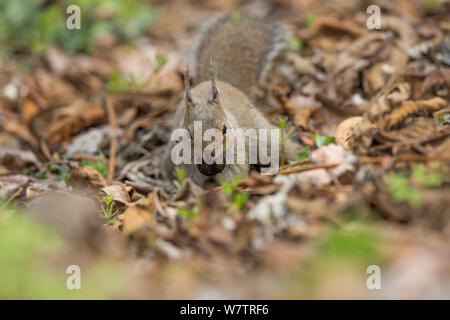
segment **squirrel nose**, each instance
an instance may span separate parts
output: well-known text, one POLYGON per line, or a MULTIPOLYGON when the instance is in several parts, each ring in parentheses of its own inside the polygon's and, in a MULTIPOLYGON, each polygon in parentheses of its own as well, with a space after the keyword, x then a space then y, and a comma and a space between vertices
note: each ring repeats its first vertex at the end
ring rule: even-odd
POLYGON ((225 168, 225 164, 216 164, 218 163, 207 164, 203 162, 202 164, 197 164, 197 167, 200 173, 204 174, 202 175, 211 176, 220 173, 225 168))

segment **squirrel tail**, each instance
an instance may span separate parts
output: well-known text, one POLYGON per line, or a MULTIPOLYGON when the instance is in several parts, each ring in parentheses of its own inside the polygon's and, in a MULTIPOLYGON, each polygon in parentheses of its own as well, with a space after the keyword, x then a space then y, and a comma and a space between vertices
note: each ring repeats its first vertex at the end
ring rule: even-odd
POLYGON ((214 62, 218 80, 229 83, 247 94, 252 94, 254 87, 260 85, 275 58, 285 46, 284 37, 286 30, 282 25, 265 21, 260 18, 255 18, 247 16, 242 13, 232 13, 218 16, 206 24, 194 51, 195 79, 197 84, 211 79, 209 69, 211 58, 214 62))

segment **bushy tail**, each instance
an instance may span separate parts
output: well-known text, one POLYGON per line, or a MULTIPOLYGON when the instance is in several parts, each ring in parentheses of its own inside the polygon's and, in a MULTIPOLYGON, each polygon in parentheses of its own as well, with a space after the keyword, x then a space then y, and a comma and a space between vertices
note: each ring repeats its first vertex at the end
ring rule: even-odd
POLYGON ((195 80, 197 84, 210 79, 209 65, 212 57, 216 68, 217 79, 230 84, 248 94, 252 93, 253 87, 258 86, 270 67, 272 61, 284 46, 284 39, 285 29, 280 25, 255 18, 251 18, 240 13, 235 13, 231 15, 222 15, 207 23, 194 51, 195 80))

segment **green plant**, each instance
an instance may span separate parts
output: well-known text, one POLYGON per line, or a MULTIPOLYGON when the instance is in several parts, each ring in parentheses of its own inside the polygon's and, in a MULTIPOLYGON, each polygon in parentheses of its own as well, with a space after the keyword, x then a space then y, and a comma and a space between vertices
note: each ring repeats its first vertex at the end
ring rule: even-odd
POLYGON ((66 283, 68 275, 65 271, 68 265, 59 263, 54 261, 71 263, 76 262, 71 259, 67 260, 65 250, 69 244, 56 228, 37 219, 33 219, 27 212, 23 212, 12 205, 5 206, 0 202, 0 299, 103 299, 116 295, 121 291, 123 277, 123 272, 120 263, 104 260, 99 256, 86 270, 83 266, 82 290, 67 290, 66 283))
POLYGON ((320 147, 326 145, 335 141, 335 137, 330 135, 326 135, 312 134, 312 138, 313 138, 317 147, 320 147))
POLYGON ((174 180, 173 183, 175 186, 178 191, 181 187, 181 184, 185 177, 186 173, 184 169, 177 168, 176 170, 177 176, 177 180, 174 180))
POLYGON ((437 0, 426 0, 426 5, 431 8, 435 8, 437 4, 437 0))
POLYGON ((0 272, 2 276, 0 278, 0 299, 46 299, 57 296, 62 297, 67 296, 67 291, 64 286, 64 274, 58 276, 46 268, 40 259, 43 255, 57 253, 62 249, 63 245, 62 239, 54 229, 33 220, 29 216, 24 214, 13 207, 3 208, 0 204, 0 272))
MULTIPOLYGON (((66 184, 69 184, 70 180, 71 168, 68 164, 52 164, 47 167, 47 168, 50 173, 52 173, 52 176, 55 181, 59 181, 63 180, 66 184)), ((45 175, 46 173, 47 172, 43 173, 45 175)))
POLYGON ((306 18, 306 26, 309 28, 311 28, 313 25, 316 19, 316 15, 313 13, 308 13, 307 17, 306 18))
POLYGON ((399 203, 403 202, 407 202, 411 207, 419 207, 422 200, 421 196, 420 191, 415 188, 411 187, 408 179, 404 173, 398 172, 390 172, 385 176, 384 181, 387 186, 391 196, 392 201, 399 203))
POLYGON ((158 14, 155 8, 142 0, 69 0, 55 1, 37 0, 29 1, 1 0, 0 5, 0 31, 1 55, 8 55, 17 51, 26 53, 39 54, 52 45, 56 45, 68 52, 89 52, 98 37, 106 33, 112 33, 122 40, 131 41, 135 39, 149 26, 156 21, 158 14), (78 5, 81 10, 81 29, 69 30, 66 26, 66 10, 69 5, 78 5))
POLYGON ((303 46, 303 44, 302 40, 298 37, 291 33, 290 33, 285 36, 285 40, 288 50, 296 52, 300 50, 303 46))
POLYGON ((158 53, 155 56, 156 62, 156 66, 154 68, 154 72, 157 73, 162 69, 167 62, 167 58, 164 56, 158 53))
MULTIPOLYGON (((150 77, 146 77, 145 75, 137 75, 132 73, 127 77, 121 74, 119 70, 113 70, 110 74, 107 82, 105 86, 106 90, 114 93, 126 91, 137 91, 141 90, 156 80, 161 81, 153 77, 155 73, 156 74, 160 72, 160 71, 167 62, 167 58, 160 54, 156 54, 155 57, 156 64, 152 67, 154 72, 150 74, 150 77)), ((159 81, 155 84, 158 85, 159 81)))
POLYGON ((440 123, 445 124, 447 123, 448 125, 450 122, 450 113, 448 112, 444 112, 440 114, 439 115, 438 120, 439 118, 440 123))
MULTIPOLYGON (((315 249, 312 253, 297 271, 293 278, 288 279, 296 295, 302 295, 302 298, 313 298, 317 291, 324 287, 328 287, 329 278, 336 279, 336 274, 342 273, 347 277, 357 277, 361 275, 365 278, 366 272, 366 268, 370 265, 382 265, 385 260, 381 245, 382 239, 378 233, 376 224, 370 223, 356 219, 343 221, 339 227, 331 226, 324 230, 318 238, 314 241, 315 245, 315 249)), ((358 218, 362 213, 357 213, 358 218)))
POLYGON ((302 160, 309 158, 310 151, 310 147, 308 146, 304 146, 303 148, 298 151, 298 156, 297 158, 299 161, 302 160))
POLYGON ((117 70, 113 70, 110 74, 107 83, 106 82, 105 89, 109 92, 118 92, 129 91, 133 89, 134 85, 133 86, 134 78, 127 79, 117 70))
POLYGON ((428 187, 437 187, 442 185, 443 181, 443 175, 439 167, 432 170, 427 170, 424 164, 415 164, 412 168, 412 178, 414 182, 421 186, 428 187))
POLYGON ((95 169, 101 174, 105 177, 107 177, 108 172, 108 168, 106 162, 106 160, 104 155, 100 150, 99 155, 100 159, 99 160, 95 162, 87 160, 82 160, 82 165, 91 167, 95 169))
POLYGON ((105 205, 101 207, 103 216, 104 217, 106 221, 106 225, 115 223, 117 220, 117 214, 119 210, 119 209, 114 210, 113 212, 114 201, 113 197, 109 195, 107 195, 103 197, 103 201, 105 205))
POLYGON ((249 193, 247 192, 239 192, 234 196, 233 203, 239 209, 240 209, 244 206, 247 201, 249 197, 249 193))
POLYGON ((228 201, 229 201, 234 204, 237 208, 241 209, 245 204, 248 200, 249 196, 248 192, 238 190, 238 186, 242 176, 236 175, 232 177, 231 181, 226 181, 223 177, 220 181, 221 186, 224 193, 228 201))
POLYGON ((230 17, 231 21, 235 22, 239 22, 243 20, 245 16, 243 14, 241 11, 235 11, 231 13, 230 17))
POLYGON ((287 128, 288 124, 288 117, 284 116, 278 118, 278 126, 280 129, 280 133, 281 157, 280 161, 281 165, 281 167, 283 167, 285 163, 285 142, 291 139, 295 136, 295 133, 291 126, 288 130, 287 128))
POLYGON ((177 210, 177 214, 182 217, 188 218, 189 219, 196 218, 199 214, 199 209, 198 204, 191 209, 185 208, 178 208, 177 210))

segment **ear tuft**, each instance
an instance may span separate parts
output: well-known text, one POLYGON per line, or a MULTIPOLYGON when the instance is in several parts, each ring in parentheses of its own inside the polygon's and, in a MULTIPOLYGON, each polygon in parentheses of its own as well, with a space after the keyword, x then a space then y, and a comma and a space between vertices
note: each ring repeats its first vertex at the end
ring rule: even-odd
POLYGON ((187 107, 189 108, 193 108, 195 104, 192 98, 190 91, 190 82, 189 67, 187 67, 184 74, 185 95, 185 102, 187 107))
POLYGON ((216 70, 215 66, 213 62, 213 58, 211 56, 210 65, 210 74, 212 87, 211 88, 211 97, 210 101, 214 103, 218 102, 218 98, 219 94, 216 81, 217 76, 216 74, 216 70))

